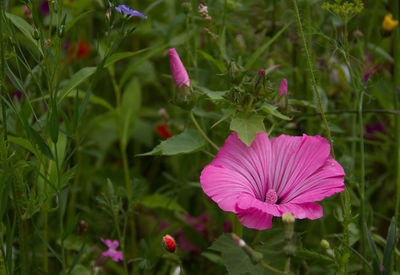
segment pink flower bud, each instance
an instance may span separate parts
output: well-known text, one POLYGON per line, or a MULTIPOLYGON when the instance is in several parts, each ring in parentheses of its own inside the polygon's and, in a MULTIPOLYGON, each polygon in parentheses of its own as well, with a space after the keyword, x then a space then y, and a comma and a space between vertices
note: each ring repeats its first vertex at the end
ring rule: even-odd
POLYGON ((259 75, 263 75, 265 71, 264 69, 260 69, 259 71, 259 75))
POLYGON ((279 95, 282 96, 284 93, 287 97, 288 95, 288 83, 286 78, 283 78, 281 82, 279 91, 280 91, 279 95))
POLYGON ((178 54, 174 48, 168 50, 168 52, 170 59, 171 72, 175 85, 179 87, 179 89, 182 89, 183 85, 184 84, 189 87, 190 87, 190 80, 187 72, 178 54))

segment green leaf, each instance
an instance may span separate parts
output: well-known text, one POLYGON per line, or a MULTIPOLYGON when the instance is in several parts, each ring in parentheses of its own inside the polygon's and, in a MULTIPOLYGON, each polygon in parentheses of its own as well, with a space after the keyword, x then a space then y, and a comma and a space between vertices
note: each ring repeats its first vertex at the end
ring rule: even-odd
POLYGON ((114 63, 118 61, 126 58, 129 57, 139 54, 148 50, 149 50, 149 48, 145 48, 134 52, 124 52, 116 53, 110 56, 107 60, 104 66, 106 68, 113 64, 114 63))
POLYGON ((390 225, 386 242, 386 245, 384 251, 383 264, 385 272, 385 274, 391 274, 391 268, 392 270, 391 262, 393 250, 396 240, 395 241, 396 233, 395 218, 393 217, 390 225))
POLYGON ((214 57, 203 51, 199 51, 200 54, 206 59, 212 63, 218 68, 221 73, 225 72, 227 70, 226 65, 222 62, 214 58, 214 57))
POLYGON ((57 110, 57 106, 55 102, 56 101, 54 101, 50 117, 50 125, 49 123, 50 129, 50 136, 53 142, 54 143, 56 144, 58 140, 58 134, 59 128, 57 110))
POLYGON ((163 46, 159 46, 155 47, 143 56, 133 63, 126 69, 121 78, 120 83, 119 82, 120 87, 123 87, 126 82, 128 81, 131 76, 139 66, 152 57, 162 51, 168 46, 166 45, 161 45, 163 46))
POLYGON ((261 106, 261 110, 278 118, 285 120, 291 120, 291 118, 290 118, 285 115, 284 115, 278 111, 276 106, 271 105, 267 103, 263 103, 261 106))
POLYGON ((126 146, 129 138, 130 130, 133 126, 134 119, 138 116, 141 104, 141 89, 140 84, 138 78, 134 78, 127 86, 122 96, 122 100, 120 113, 122 121, 122 136, 121 138, 123 146, 126 146))
POLYGON ((289 99, 288 100, 289 105, 297 105, 305 107, 314 108, 312 109, 318 110, 318 107, 311 103, 305 100, 289 99))
POLYGON ((65 97, 75 88, 83 82, 92 75, 96 71, 96 67, 85 67, 80 70, 73 75, 72 76, 60 92, 58 96, 58 103, 62 102, 65 97))
POLYGON ((62 238, 63 241, 71 234, 76 227, 79 221, 79 215, 80 214, 76 215, 75 216, 71 222, 63 233, 62 238))
POLYGON ((25 88, 21 80, 15 76, 16 75, 12 72, 7 63, 6 62, 5 71, 5 72, 7 76, 15 87, 16 88, 25 94, 25 88))
POLYGON ((197 130, 190 129, 186 129, 180 134, 172 137, 162 142, 158 145, 151 151, 137 156, 161 155, 174 155, 191 153, 199 150, 206 145, 206 141, 202 136, 197 130))
POLYGON ((56 160, 55 159, 51 150, 49 146, 43 138, 29 125, 28 125, 26 121, 24 124, 26 124, 24 126, 27 132, 28 137, 31 142, 32 143, 38 145, 40 151, 47 157, 52 160, 56 160))
POLYGON ((228 233, 220 236, 217 240, 213 242, 209 249, 221 252, 223 261, 225 266, 226 266, 227 270, 230 275, 237 275, 250 274, 254 275, 261 274, 266 274, 264 268, 260 264, 254 265, 249 257, 237 244, 228 233))
POLYGON ((33 43, 42 55, 43 55, 42 49, 39 46, 37 42, 33 37, 33 34, 34 30, 32 26, 22 18, 13 14, 7 13, 5 13, 6 17, 26 36, 24 37, 27 37, 29 41, 33 43))
POLYGON ((263 121, 263 117, 259 116, 253 116, 248 118, 238 117, 234 117, 231 122, 230 126, 230 130, 238 132, 238 136, 240 140, 244 142, 247 146, 250 146, 256 136, 257 133, 261 132, 265 132, 265 127, 263 121))
POLYGON ((18 145, 22 147, 36 155, 37 155, 37 151, 36 150, 28 140, 24 138, 11 136, 7 136, 8 141, 18 145))
POLYGON ((224 114, 218 121, 211 126, 211 129, 215 127, 222 122, 234 115, 235 111, 233 108, 230 108, 226 109, 222 109, 222 113, 224 114))
POLYGON ((175 210, 181 212, 186 212, 186 210, 179 204, 176 201, 169 197, 159 194, 154 194, 144 197, 140 202, 140 204, 146 207, 151 208, 161 208, 169 210, 175 210))
POLYGON ((95 11, 93 10, 89 10, 91 11, 87 11, 83 13, 82 13, 76 17, 69 21, 65 24, 65 33, 69 31, 75 24, 76 23, 81 19, 85 17, 89 14, 95 11))
POLYGON ((247 62, 244 67, 247 69, 250 69, 255 62, 259 57, 259 56, 265 52, 280 35, 287 29, 289 25, 285 25, 278 33, 276 33, 274 37, 273 37, 255 51, 251 56, 247 62))
MULTIPOLYGON (((89 100, 93 103, 100 105, 104 107, 110 111, 114 111, 114 107, 109 103, 105 100, 97 96, 91 94, 89 98, 89 100)), ((85 97, 85 93, 81 91, 76 90, 76 93, 70 93, 64 97, 68 98, 76 98, 82 99, 85 97)), ((35 98, 37 99, 33 99, 32 102, 42 101, 43 99, 47 99, 51 97, 48 95, 44 95, 46 96, 35 98)))
POLYGON ((184 235, 191 244, 203 250, 207 249, 208 245, 208 243, 204 236, 197 230, 194 228, 190 226, 185 226, 183 229, 184 235))
POLYGON ((210 89, 203 87, 197 86, 195 87, 206 95, 212 100, 215 101, 219 101, 224 100, 224 95, 229 91, 216 91, 208 90, 210 89))
POLYGON ((296 252, 296 256, 297 256, 300 258, 310 260, 314 260, 319 262, 334 263, 334 260, 331 258, 327 256, 314 251, 313 251, 303 248, 304 249, 300 249, 296 252))

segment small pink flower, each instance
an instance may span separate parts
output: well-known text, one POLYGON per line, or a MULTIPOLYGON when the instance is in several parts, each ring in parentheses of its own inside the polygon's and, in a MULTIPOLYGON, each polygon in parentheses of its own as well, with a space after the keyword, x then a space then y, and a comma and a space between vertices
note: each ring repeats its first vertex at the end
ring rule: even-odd
POLYGON ((286 78, 283 78, 280 85, 280 90, 279 88, 280 93, 279 93, 281 97, 284 93, 287 97, 288 95, 288 82, 286 78))
POLYGON ((262 67, 259 71, 259 75, 263 75, 265 71, 262 67))
POLYGON ((170 64, 172 76, 174 81, 175 85, 179 87, 179 89, 182 89, 184 83, 187 87, 190 87, 190 80, 187 72, 178 54, 174 48, 168 50, 168 52, 170 59, 170 64))
POLYGON ((282 135, 276 138, 269 139, 267 133, 258 133, 250 147, 246 146, 238 137, 235 131, 228 138, 213 161, 202 170, 200 181, 204 192, 219 205, 222 210, 235 213, 246 227, 260 230, 272 228, 272 216, 280 216, 288 212, 293 213, 296 219, 317 219, 323 216, 323 208, 315 202, 344 190, 344 171, 340 164, 330 156, 330 146, 327 140, 319 136, 292 136, 282 135))
POLYGON ((115 249, 119 246, 119 242, 116 240, 112 241, 107 239, 105 240, 102 238, 99 239, 108 247, 108 250, 103 252, 102 253, 103 256, 107 256, 112 258, 113 261, 117 262, 124 259, 123 258, 122 251, 118 251, 115 249))

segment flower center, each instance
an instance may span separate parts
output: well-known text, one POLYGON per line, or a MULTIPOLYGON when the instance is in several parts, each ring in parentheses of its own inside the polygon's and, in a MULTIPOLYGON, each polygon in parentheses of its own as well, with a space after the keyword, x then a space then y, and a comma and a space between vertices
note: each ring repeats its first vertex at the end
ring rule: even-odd
POLYGON ((278 198, 278 196, 275 190, 273 189, 269 189, 266 194, 265 202, 271 204, 275 204, 277 202, 278 198))

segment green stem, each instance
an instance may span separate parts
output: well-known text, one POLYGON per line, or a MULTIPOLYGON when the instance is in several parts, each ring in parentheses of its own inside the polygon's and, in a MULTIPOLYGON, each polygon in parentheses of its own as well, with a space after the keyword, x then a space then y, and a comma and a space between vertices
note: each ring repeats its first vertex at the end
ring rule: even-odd
MULTIPOLYGON (((129 164, 127 154, 127 145, 123 138, 123 123, 121 113, 121 89, 116 80, 114 71, 114 67, 110 67, 109 71, 112 81, 116 97, 116 103, 117 121, 119 136, 120 153, 122 158, 124 175, 125 185, 128 201, 128 212, 131 207, 130 205, 131 201, 131 190, 130 177, 129 164)), ((135 221, 133 217, 129 221, 131 232, 131 242, 129 246, 134 257, 136 254, 136 230, 135 221)), ((125 259, 127 255, 127 250, 124 248, 126 247, 124 242, 125 238, 125 229, 122 237, 121 246, 125 255, 124 258, 125 259)), ((124 270, 128 273, 127 269, 124 270)))
POLYGON ((192 109, 190 112, 190 116, 193 122, 198 130, 208 143, 218 151, 219 151, 219 147, 209 138, 201 128, 194 116, 193 111, 192 109))
POLYGON ((297 4, 297 0, 292 0, 296 16, 298 27, 302 41, 306 56, 310 74, 315 94, 316 94, 318 101, 319 108, 321 113, 321 117, 323 121, 331 148, 331 154, 334 159, 335 157, 333 143, 329 127, 325 115, 322 105, 321 97, 318 88, 312 64, 310 55, 305 37, 302 25, 298 8, 297 4))
MULTIPOLYGON (((3 38, 3 29, 4 11, 3 6, 4 8, 4 1, 0 0, 0 54, 0 86, 0 94, 4 96, 6 98, 7 93, 7 89, 5 83, 4 84, 5 78, 5 54, 4 45, 5 41, 3 38)), ((5 100, 1 100, 2 114, 2 119, 4 131, 4 139, 7 144, 7 124, 6 105, 4 101, 5 100)))
POLYGON ((283 272, 271 266, 263 260, 260 262, 262 266, 269 270, 274 272, 278 274, 286 275, 289 273, 283 272))
POLYGON ((57 186, 59 190, 58 193, 58 199, 59 219, 59 227, 61 239, 61 254, 62 270, 61 274, 65 274, 66 270, 65 252, 64 245, 64 241, 63 237, 64 233, 64 218, 63 207, 62 190, 61 177, 60 173, 59 160, 57 144, 55 142, 54 146, 55 156, 55 160, 57 176, 57 186))
MULTIPOLYGON (((398 26, 394 31, 393 36, 394 71, 394 84, 393 90, 394 100, 394 107, 397 111, 399 108, 399 99, 397 95, 400 92, 396 90, 400 87, 400 34, 398 26)), ((396 156, 396 165, 395 169, 396 173, 396 192, 395 215, 395 221, 398 227, 399 226, 400 204, 400 120, 397 115, 395 118, 395 130, 396 148, 395 152, 396 156)), ((399 20, 399 1, 392 1, 392 11, 394 20, 399 20)), ((399 257, 396 254, 395 259, 396 264, 395 269, 398 271, 400 271, 399 257)))
MULTIPOLYGON (((360 146, 360 166, 361 164, 360 186, 360 233, 361 255, 366 250, 365 233, 363 229, 366 223, 365 192, 365 161, 364 138, 364 134, 363 111, 362 113, 363 105, 363 100, 364 92, 362 89, 359 99, 358 113, 359 121, 360 146)), ((365 271, 366 266, 363 261, 363 271, 365 271)))
POLYGON ((237 216, 233 214, 232 215, 232 232, 234 233, 241 238, 243 237, 243 226, 240 222, 237 216))
MULTIPOLYGON (((114 224, 114 226, 117 231, 118 238, 121 245, 121 248, 124 253, 125 251, 125 244, 124 239, 119 226, 117 218, 114 212, 113 216, 114 224)), ((123 255, 123 260, 124 272, 126 275, 130 274, 128 272, 126 257, 127 259, 125 252, 123 255)))

